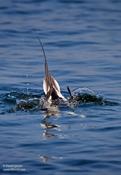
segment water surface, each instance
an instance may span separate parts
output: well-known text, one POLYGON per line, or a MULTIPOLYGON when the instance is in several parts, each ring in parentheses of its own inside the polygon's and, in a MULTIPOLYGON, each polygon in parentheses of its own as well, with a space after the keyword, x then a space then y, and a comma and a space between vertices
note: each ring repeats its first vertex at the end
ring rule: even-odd
POLYGON ((0 165, 2 174, 18 174, 18 173, 31 175, 48 174, 56 174, 60 175, 65 174, 105 175, 121 174, 121 134, 121 105, 120 107, 121 99, 121 58, 121 2, 118 0, 104 0, 100 1, 92 0, 91 1, 85 0, 55 0, 51 1, 27 0, 7 0, 1 2, 0 7, 0 73, 0 165), (63 92, 67 95, 66 87, 69 86, 72 90, 76 88, 89 88, 102 97, 107 100, 116 103, 103 105, 92 103, 83 103, 74 109, 62 108, 58 114, 49 115, 45 120, 46 112, 39 110, 12 110, 20 100, 26 98, 40 97, 42 93, 42 82, 44 74, 43 67, 43 57, 37 36, 43 41, 50 69, 53 74, 59 82, 63 92), (21 165, 25 170, 25 172, 21 170, 5 171, 5 165, 21 165))

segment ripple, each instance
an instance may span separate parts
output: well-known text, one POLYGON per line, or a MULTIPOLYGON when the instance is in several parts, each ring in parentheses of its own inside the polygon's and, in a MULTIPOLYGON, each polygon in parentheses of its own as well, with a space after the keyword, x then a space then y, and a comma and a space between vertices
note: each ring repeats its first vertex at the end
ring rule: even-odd
MULTIPOLYGON (((0 8, 1 23, 0 34, 1 41, 0 48, 0 106, 0 154, 2 163, 9 163, 16 164, 16 162, 22 164, 27 170, 25 174, 33 175, 34 174, 57 174, 61 175, 66 174, 72 175, 76 174, 91 175, 110 175, 114 174, 121 175, 121 129, 120 125, 121 107, 121 90, 120 71, 121 63, 120 59, 121 51, 121 31, 121 0, 103 0, 99 1, 95 0, 91 1, 85 0, 55 0, 52 2, 48 0, 15 0, 13 1, 1 1, 0 8), (42 87, 42 80, 44 75, 43 66, 43 57, 36 36, 41 38, 47 47, 47 57, 51 71, 55 74, 57 79, 60 83, 62 89, 66 89, 67 84, 72 89, 80 87, 78 90, 72 90, 73 99, 66 90, 63 91, 64 96, 68 98, 69 102, 69 106, 60 105, 58 114, 48 113, 40 109, 39 102, 43 94, 42 87), (46 121, 42 122, 45 117, 48 117, 46 121)), ((5 173, 0 170, 1 174, 5 173)))

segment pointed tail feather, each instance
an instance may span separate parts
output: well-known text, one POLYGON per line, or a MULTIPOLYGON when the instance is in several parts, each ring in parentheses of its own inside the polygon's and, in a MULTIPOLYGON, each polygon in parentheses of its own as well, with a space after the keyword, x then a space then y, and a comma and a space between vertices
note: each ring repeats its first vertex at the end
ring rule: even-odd
POLYGON ((54 97, 58 98, 61 98, 65 101, 67 101, 65 97, 61 94, 60 87, 58 83, 54 77, 52 76, 51 75, 49 72, 47 60, 43 45, 40 39, 39 38, 39 42, 41 46, 44 57, 45 63, 45 77, 43 81, 43 88, 44 92, 48 99, 51 99, 49 98, 53 99, 53 97, 56 98, 54 97))

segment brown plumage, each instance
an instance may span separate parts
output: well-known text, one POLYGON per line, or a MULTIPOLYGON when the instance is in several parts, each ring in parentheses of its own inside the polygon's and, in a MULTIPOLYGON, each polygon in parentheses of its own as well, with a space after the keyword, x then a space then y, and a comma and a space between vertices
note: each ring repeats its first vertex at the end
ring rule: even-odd
POLYGON ((43 89, 46 96, 47 101, 51 103, 52 103, 52 100, 55 100, 59 98, 64 99, 62 100, 66 101, 65 97, 61 94, 60 87, 58 83, 54 77, 50 74, 48 67, 48 65, 45 53, 42 42, 39 40, 39 41, 41 45, 45 61, 45 76, 43 82, 43 89))

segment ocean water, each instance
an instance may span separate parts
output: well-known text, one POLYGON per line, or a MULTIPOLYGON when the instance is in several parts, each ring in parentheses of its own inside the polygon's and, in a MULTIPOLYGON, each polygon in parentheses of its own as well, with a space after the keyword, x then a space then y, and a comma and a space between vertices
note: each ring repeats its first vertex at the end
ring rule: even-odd
POLYGON ((119 0, 53 0, 4 0, 0 2, 0 174, 5 175, 15 174, 44 175, 73 175, 77 174, 90 175, 121 175, 121 1, 119 0), (16 108, 21 100, 29 100, 30 104, 32 99, 39 99, 43 91, 42 84, 44 73, 44 61, 42 52, 38 41, 38 37, 42 40, 45 50, 50 70, 58 81, 64 94, 68 94, 66 87, 69 86, 71 90, 78 88, 87 88, 111 103, 82 103, 77 107, 71 109, 64 107, 56 113, 47 114, 43 111, 36 108, 36 102, 32 111, 27 105, 27 109, 22 107, 16 108))

